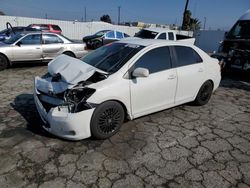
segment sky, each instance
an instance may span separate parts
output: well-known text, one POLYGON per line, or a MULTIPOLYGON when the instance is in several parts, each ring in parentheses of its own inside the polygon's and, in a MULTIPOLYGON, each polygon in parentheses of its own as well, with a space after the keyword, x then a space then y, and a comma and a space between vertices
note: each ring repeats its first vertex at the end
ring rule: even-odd
MULTIPOLYGON (((0 10, 4 12, 6 15, 42 18, 48 18, 64 20, 84 20, 84 11, 86 6, 87 21, 99 20, 102 15, 106 14, 110 15, 112 22, 118 23, 118 6, 121 6, 121 22, 135 21, 139 21, 147 23, 168 24, 172 24, 181 25, 182 21, 183 12, 186 0, 0 0, 0 10)), ((192 13, 192 17, 197 18, 201 21, 202 27, 204 27, 204 21, 206 29, 215 29, 228 30, 244 12, 250 9, 250 0, 189 0, 188 8, 192 13)))

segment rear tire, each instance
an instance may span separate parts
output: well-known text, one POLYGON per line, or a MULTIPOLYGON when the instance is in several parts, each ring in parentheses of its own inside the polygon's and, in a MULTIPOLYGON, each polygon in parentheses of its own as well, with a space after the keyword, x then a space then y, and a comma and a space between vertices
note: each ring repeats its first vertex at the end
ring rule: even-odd
POLYGON ((8 66, 8 62, 7 58, 3 55, 0 54, 0 71, 6 69, 8 66))
POLYGON ((201 87, 198 93, 194 102, 195 105, 201 106, 207 104, 211 97, 213 90, 213 85, 211 81, 206 81, 201 87))
POLYGON ((102 46, 102 42, 100 41, 95 41, 94 45, 94 49, 96 49, 102 46))
POLYGON ((73 52, 67 51, 66 52, 62 53, 71 57, 75 57, 75 54, 73 52))
POLYGON ((90 123, 92 136, 98 139, 105 139, 110 137, 118 132, 121 126, 124 121, 124 116, 125 116, 123 107, 118 103, 114 101, 108 101, 99 105, 95 110, 91 119, 91 125, 90 123))

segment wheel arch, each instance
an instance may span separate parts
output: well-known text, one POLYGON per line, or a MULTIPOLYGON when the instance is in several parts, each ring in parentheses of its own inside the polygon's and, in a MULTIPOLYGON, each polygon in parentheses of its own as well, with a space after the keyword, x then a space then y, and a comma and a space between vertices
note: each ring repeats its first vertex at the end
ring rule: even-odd
POLYGON ((125 117, 124 121, 129 120, 133 119, 132 118, 132 117, 130 113, 130 111, 128 111, 128 109, 126 105, 121 101, 116 99, 111 99, 109 100, 103 101, 103 102, 99 104, 99 105, 103 103, 111 101, 119 103, 122 107, 123 108, 125 117))
POLYGON ((64 51, 62 54, 65 54, 70 53, 74 56, 72 57, 76 57, 75 53, 69 50, 64 51))

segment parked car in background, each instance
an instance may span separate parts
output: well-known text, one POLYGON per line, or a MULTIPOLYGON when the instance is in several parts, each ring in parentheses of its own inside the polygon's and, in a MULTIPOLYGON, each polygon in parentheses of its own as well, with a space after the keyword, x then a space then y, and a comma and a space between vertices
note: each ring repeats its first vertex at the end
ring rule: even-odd
POLYGON ((190 36, 188 31, 171 30, 162 28, 148 28, 140 30, 137 34, 136 32, 135 37, 141 38, 144 39, 158 39, 169 40, 186 42, 192 44, 196 43, 195 42, 195 38, 193 38, 190 36))
POLYGON ((5 29, 1 31, 0 32, 0 41, 1 41, 11 38, 13 35, 18 34, 24 32, 30 32, 39 31, 39 29, 31 28, 27 27, 23 27, 19 26, 21 27, 13 27, 5 29))
POLYGON ((61 34, 62 32, 61 28, 57 25, 51 24, 31 24, 27 27, 32 28, 33 28, 41 30, 41 31, 54 33, 61 34))
POLYGON ((105 139, 117 133, 126 117, 132 119, 185 103, 193 101, 198 105, 203 105, 208 102, 213 92, 219 85, 221 79, 219 61, 211 57, 197 47, 188 43, 159 40, 139 39, 125 39, 99 48, 89 53, 81 59, 74 59, 70 57, 62 55, 51 61, 48 65, 48 73, 41 77, 35 77, 34 90, 34 98, 37 109, 42 119, 45 123, 43 128, 51 133, 60 137, 73 140, 78 140, 93 136, 99 139, 105 139))
POLYGON ((103 45, 116 41, 120 40, 127 37, 131 37, 127 34, 119 31, 107 30, 103 30, 98 32, 93 35, 87 36, 83 38, 83 42, 85 42, 86 43, 88 48, 91 49, 95 49, 103 45))
POLYGON ((80 58, 88 52, 85 50, 86 44, 82 43, 76 43, 59 34, 42 32, 34 32, 30 33, 21 33, 15 35, 9 39, 0 42, 0 71, 6 68, 14 63, 21 62, 26 62, 35 61, 46 62, 52 59, 61 54, 65 54, 73 57, 80 58))

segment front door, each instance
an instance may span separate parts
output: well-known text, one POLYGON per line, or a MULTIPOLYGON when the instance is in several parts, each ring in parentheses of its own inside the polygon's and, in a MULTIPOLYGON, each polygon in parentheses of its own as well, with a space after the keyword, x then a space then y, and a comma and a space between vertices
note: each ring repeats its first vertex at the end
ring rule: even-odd
POLYGON ((41 38, 41 34, 29 34, 17 42, 17 43, 13 48, 13 61, 39 61, 42 59, 42 55, 41 38))
POLYGON ((158 111, 166 108, 173 105, 175 96, 177 80, 176 68, 172 68, 171 61, 170 53, 168 47, 158 47, 146 52, 143 56, 139 58, 131 68, 131 72, 136 68, 140 67, 145 68, 149 70, 149 76, 142 78, 136 77, 138 78, 131 78, 130 82, 131 100, 131 110, 134 118, 150 113, 158 111))

